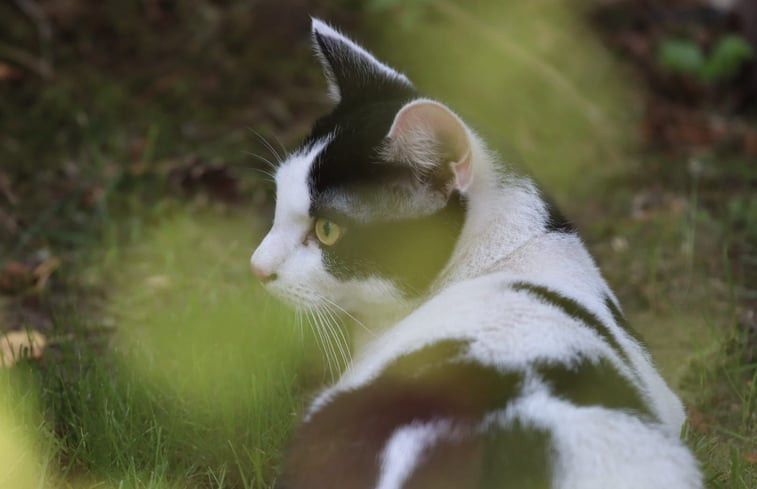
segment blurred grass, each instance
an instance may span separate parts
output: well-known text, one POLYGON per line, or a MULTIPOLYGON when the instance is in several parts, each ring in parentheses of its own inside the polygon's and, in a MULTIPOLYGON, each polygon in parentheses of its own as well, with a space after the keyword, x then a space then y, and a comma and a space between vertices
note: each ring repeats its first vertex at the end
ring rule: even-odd
MULTIPOLYGON (((16 429, 0 432, 0 441, 19 448, 18 484, 84 487, 270 487, 277 462, 309 388, 326 380, 323 366, 300 340, 291 314, 262 294, 247 267, 249 255, 270 218, 270 206, 248 204, 267 202, 262 181, 245 173, 252 163, 248 150, 267 155, 248 127, 270 137, 275 134, 289 147, 327 105, 319 67, 309 51, 306 12, 325 16, 410 77, 423 92, 452 105, 510 164, 529 168, 577 222, 635 326, 645 334, 668 379, 682 386, 687 404, 713 418, 690 434, 713 487, 753 488, 755 470, 743 458, 755 450, 754 363, 746 360, 735 293, 748 278, 728 259, 730 247, 751 240, 757 228, 749 196, 729 196, 720 172, 696 182, 686 163, 626 151, 635 144, 640 93, 581 20, 581 4, 572 1, 476 2, 374 2, 370 10, 351 2, 279 4, 275 2, 182 2, 152 19, 140 2, 102 2, 95 6, 72 0, 53 17, 60 43, 50 46, 55 75, 49 80, 26 73, 21 80, 0 84, 0 160, 23 204, 12 209, 21 226, 17 234, 0 237, 0 254, 17 258, 45 249, 65 257, 67 266, 40 301, 54 301, 53 344, 42 366, 30 364, 0 374, 9 407, 0 420, 16 429), (217 204, 212 196, 177 187, 172 171, 197 162, 231 168, 241 187, 241 204, 217 204), (651 191, 686 202, 682 209, 664 203, 643 220, 630 215, 635 197, 651 191), (106 295, 94 308, 91 295, 106 295), (465 5, 462 17, 453 5, 465 5)), ((36 33, 9 4, 0 5, 0 22, 10 43, 37 49, 36 33)), ((748 162, 737 161, 727 168, 748 179, 754 174, 748 162)))
POLYGON ((0 487, 6 488, 29 489, 45 486, 50 477, 50 472, 56 470, 51 466, 53 449, 43 444, 38 433, 48 431, 44 423, 38 416, 38 406, 33 392, 28 389, 18 395, 13 388, 9 375, 0 369, 0 459, 3 463, 3 468, 0 472, 0 487))
MULTIPOLYGON (((384 27, 388 22, 371 23, 370 28, 383 33, 385 58, 403 69, 423 92, 450 105, 483 136, 491 148, 500 152, 508 163, 518 168, 527 168, 560 203, 572 210, 574 198, 594 192, 605 178, 623 170, 622 150, 634 141, 638 94, 623 79, 623 69, 616 63, 582 19, 584 4, 574 1, 497 2, 476 0, 463 4, 452 2, 415 2, 418 13, 423 18, 409 28, 393 30, 389 35, 384 27)), ((390 18, 402 18, 410 12, 397 8, 383 13, 390 18)))
MULTIPOLYGON (((59 481, 81 480, 106 481, 117 487, 269 487, 291 428, 302 408, 302 381, 298 374, 305 364, 303 339, 295 327, 294 315, 263 294, 246 266, 253 234, 249 213, 222 213, 198 210, 171 212, 157 228, 147 231, 138 245, 110 252, 118 254, 115 266, 105 272, 111 287, 111 298, 104 317, 118 326, 107 352, 65 340, 57 342, 54 363, 2 373, 21 400, 39 391, 42 419, 22 422, 22 434, 48 443, 47 449, 31 453, 44 455, 62 474, 59 481)), ((33 417, 34 407, 23 403, 14 410, 33 417)), ((310 362, 310 370, 320 370, 319 362, 310 362)))

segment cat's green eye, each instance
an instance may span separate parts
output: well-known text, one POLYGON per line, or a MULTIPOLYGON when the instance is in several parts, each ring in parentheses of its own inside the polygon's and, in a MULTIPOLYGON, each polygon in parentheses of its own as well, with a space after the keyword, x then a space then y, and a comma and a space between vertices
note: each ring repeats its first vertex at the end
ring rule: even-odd
POLYGON ((324 218, 318 218, 315 223, 315 234, 318 240, 323 244, 327 246, 332 246, 341 238, 343 231, 341 227, 332 221, 324 218))

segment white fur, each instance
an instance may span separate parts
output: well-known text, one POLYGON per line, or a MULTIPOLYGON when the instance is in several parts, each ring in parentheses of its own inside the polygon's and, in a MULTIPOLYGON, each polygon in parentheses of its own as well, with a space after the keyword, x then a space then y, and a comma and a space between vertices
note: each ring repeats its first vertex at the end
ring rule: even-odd
MULTIPOLYGON (((337 305, 362 317, 395 317, 399 310, 407 310, 407 303, 394 285, 380 278, 361 280, 339 281, 324 269, 321 249, 312 235, 313 219, 309 214, 310 192, 307 179, 311 167, 317 156, 331 142, 329 137, 309 147, 305 152, 293 154, 278 169, 276 175, 277 195, 274 221, 271 229, 251 257, 251 265, 267 275, 276 274, 278 278, 267 284, 267 290, 296 307, 333 308, 337 305)), ((362 333, 372 336, 366 328, 362 333)))
POLYGON ((368 200, 356 198, 351 194, 341 193, 324 197, 324 200, 328 202, 329 207, 362 222, 372 222, 391 221, 395 215, 408 215, 416 217, 428 216, 437 212, 447 204, 447 196, 442 192, 437 192, 432 195, 428 189, 423 189, 421 183, 416 180, 402 184, 394 185, 387 185, 383 190, 395 198, 382 200, 382 205, 378 207, 368 200))
POLYGON ((386 445, 381 457, 381 470, 376 489, 401 489, 404 484, 422 459, 425 450, 434 444, 442 435, 447 434, 452 430, 449 422, 440 421, 431 423, 414 423, 400 428, 393 433, 386 445))
POLYGON ((305 239, 312 226, 311 219, 309 215, 310 197, 307 178, 313 161, 330 140, 326 139, 312 146, 307 153, 295 154, 279 167, 276 174, 277 197, 274 221, 272 228, 251 257, 251 265, 268 275, 279 272, 282 266, 305 239))

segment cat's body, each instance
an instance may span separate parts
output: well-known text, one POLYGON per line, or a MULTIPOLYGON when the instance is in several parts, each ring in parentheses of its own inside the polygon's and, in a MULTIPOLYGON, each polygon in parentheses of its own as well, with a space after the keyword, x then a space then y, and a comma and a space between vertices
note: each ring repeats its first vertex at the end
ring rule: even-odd
POLYGON ((409 81, 321 22, 313 20, 314 41, 338 104, 335 112, 316 123, 310 139, 277 170, 277 207, 273 228, 253 256, 253 268, 274 293, 303 307, 345 310, 361 323, 354 360, 339 380, 312 403, 295 438, 280 483, 290 489, 393 488, 698 488, 701 483, 695 461, 678 437, 684 418, 683 406, 655 370, 645 349, 629 330, 615 298, 577 235, 552 213, 529 181, 506 174, 474 133, 444 105, 418 97, 409 81))

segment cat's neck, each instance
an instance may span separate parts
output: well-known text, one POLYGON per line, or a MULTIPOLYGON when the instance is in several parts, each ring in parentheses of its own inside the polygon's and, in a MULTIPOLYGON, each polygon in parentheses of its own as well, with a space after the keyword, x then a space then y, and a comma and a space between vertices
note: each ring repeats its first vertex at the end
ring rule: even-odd
POLYGON ((501 265, 509 255, 536 237, 544 234, 548 215, 547 207, 531 180, 506 173, 494 156, 485 149, 482 144, 478 144, 474 151, 476 173, 468 195, 468 206, 467 217, 458 241, 447 265, 432 287, 430 292, 434 293, 456 282, 500 271, 501 265))
POLYGON ((468 207, 466 220, 457 243, 447 264, 426 295, 411 301, 398 300, 393 307, 380 310, 365 311, 357 317, 361 324, 353 330, 353 347, 359 351, 434 294, 454 283, 499 271, 509 255, 536 237, 543 234, 548 215, 545 203, 530 180, 505 173, 499 167, 499 163, 480 142, 473 150, 475 176, 468 193, 468 207))

